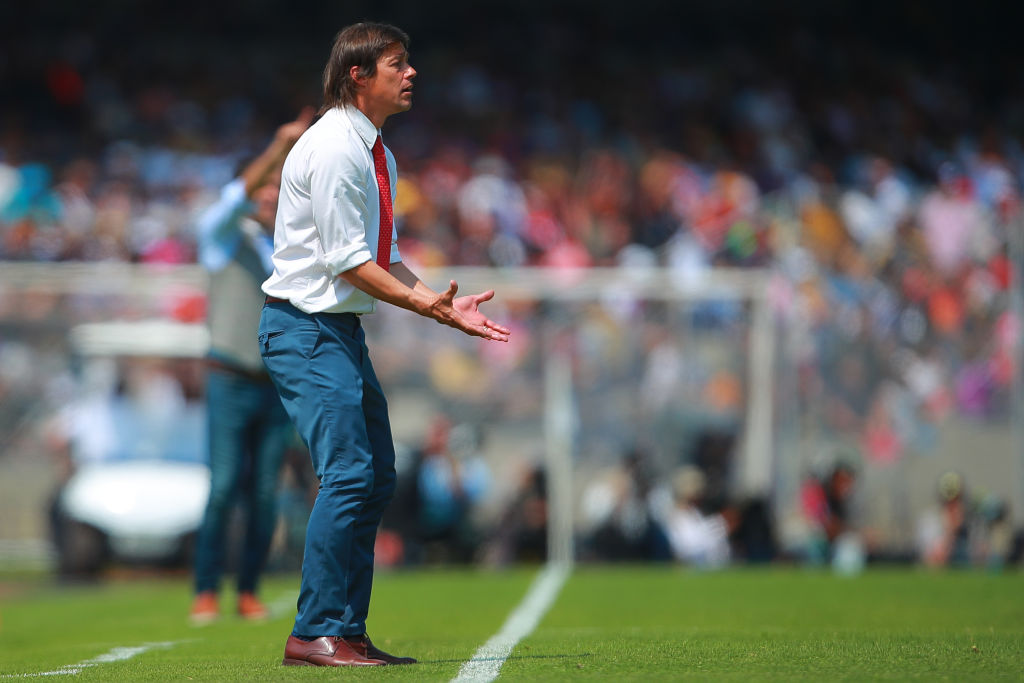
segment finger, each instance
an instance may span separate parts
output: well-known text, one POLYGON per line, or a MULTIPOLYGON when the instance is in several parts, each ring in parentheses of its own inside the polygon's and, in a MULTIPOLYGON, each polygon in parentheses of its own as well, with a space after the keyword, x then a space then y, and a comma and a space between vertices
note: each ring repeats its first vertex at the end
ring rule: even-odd
POLYGON ((499 341, 508 341, 509 331, 502 329, 491 321, 485 320, 481 327, 485 332, 487 338, 499 341))
POLYGON ((444 298, 450 301, 454 299, 456 294, 458 290, 458 285, 455 280, 451 280, 448 288, 442 296, 444 298))
POLYGON ((507 341, 507 335, 492 328, 487 325, 487 321, 476 323, 468 323, 457 326, 466 333, 471 335, 493 340, 502 341, 507 341))
POLYGON ((493 298, 495 293, 494 290, 489 290, 479 294, 474 297, 475 300, 478 304, 489 300, 493 298))
POLYGON ((508 336, 511 332, 510 328, 505 327, 496 323, 488 319, 485 321, 485 325, 491 329, 508 336))
POLYGON ((490 340, 506 342, 508 341, 508 336, 492 329, 484 328, 478 332, 480 336, 490 340))

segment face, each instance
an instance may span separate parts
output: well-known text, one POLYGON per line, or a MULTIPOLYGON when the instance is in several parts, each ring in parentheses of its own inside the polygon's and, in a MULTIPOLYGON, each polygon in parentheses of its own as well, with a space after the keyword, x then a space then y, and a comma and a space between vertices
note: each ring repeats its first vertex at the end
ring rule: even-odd
POLYGON ((393 114, 409 110, 412 105, 413 80, 417 73, 409 63, 409 56, 402 44, 396 43, 389 47, 377 61, 376 72, 372 77, 364 79, 361 94, 369 112, 371 120, 378 118, 382 119, 393 114))

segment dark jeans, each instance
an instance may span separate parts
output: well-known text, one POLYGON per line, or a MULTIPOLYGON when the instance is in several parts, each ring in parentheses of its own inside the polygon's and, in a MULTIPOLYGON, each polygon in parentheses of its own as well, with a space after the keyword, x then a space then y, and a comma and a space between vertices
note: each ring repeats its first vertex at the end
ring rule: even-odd
POLYGON ((195 591, 218 590, 223 567, 227 525, 233 505, 240 494, 245 505, 247 522, 237 577, 237 590, 255 592, 266 558, 276 520, 276 496, 278 477, 284 453, 292 434, 292 428, 272 383, 252 379, 220 368, 210 368, 207 380, 209 459, 211 474, 210 494, 198 538, 195 567, 195 591))
POLYGON ((293 631, 295 636, 350 636, 364 633, 373 579, 374 546, 378 525, 395 488, 395 456, 386 401, 369 359, 359 318, 351 314, 306 314, 286 303, 270 303, 264 307, 258 333, 263 357, 287 411, 309 451, 320 486, 308 523, 297 615, 293 631))

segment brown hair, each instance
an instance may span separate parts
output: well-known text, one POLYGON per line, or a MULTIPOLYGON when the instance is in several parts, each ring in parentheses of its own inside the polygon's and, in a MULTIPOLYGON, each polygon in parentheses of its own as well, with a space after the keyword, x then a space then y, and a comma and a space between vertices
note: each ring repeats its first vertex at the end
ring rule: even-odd
POLYGON ((402 30, 388 24, 368 22, 360 22, 342 29, 337 35, 323 75, 323 104, 320 110, 320 115, 337 106, 351 104, 355 99, 356 87, 350 73, 351 67, 358 66, 362 76, 371 77, 375 74, 377 61, 389 46, 399 43, 408 51, 409 38, 402 30))

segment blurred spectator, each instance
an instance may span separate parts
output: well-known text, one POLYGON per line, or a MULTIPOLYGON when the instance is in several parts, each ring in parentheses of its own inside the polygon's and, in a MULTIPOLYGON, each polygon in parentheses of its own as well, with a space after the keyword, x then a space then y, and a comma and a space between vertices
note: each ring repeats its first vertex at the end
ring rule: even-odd
POLYGON ((809 477, 802 483, 800 492, 801 510, 810 530, 805 551, 807 560, 815 564, 827 563, 834 559, 837 545, 844 535, 857 533, 853 518, 853 503, 856 481, 856 472, 848 463, 839 462, 823 478, 809 477))
POLYGON ((918 521, 917 528, 917 544, 920 561, 927 566, 934 567, 957 566, 962 567, 969 566, 972 560, 971 543, 972 526, 975 521, 969 504, 963 476, 955 472, 944 473, 938 483, 938 503, 923 513, 918 521))
POLYGON ((971 495, 966 486, 964 477, 957 472, 947 472, 940 477, 938 484, 938 502, 918 516, 916 535, 919 562, 930 567, 980 567, 997 572, 1020 560, 1024 549, 1024 534, 1014 530, 1008 504, 999 497, 992 495, 971 495))
POLYGON ((411 463, 402 469, 399 486, 382 524, 388 531, 400 533, 404 563, 468 563, 474 559, 481 541, 481 532, 474 514, 491 487, 489 468, 480 456, 481 436, 478 428, 469 424, 453 425, 446 416, 437 416, 431 424, 423 446, 411 454, 411 463))
POLYGON ((999 571, 1019 559, 1023 537, 1015 533, 1009 508, 1006 502, 994 496, 987 496, 980 504, 980 514, 982 529, 982 538, 976 553, 976 564, 991 571, 999 571))
POLYGON ((495 525, 492 535, 487 544, 482 558, 485 563, 492 566, 502 566, 519 563, 539 563, 547 560, 548 503, 547 498, 547 478, 543 467, 532 466, 525 469, 519 480, 510 500, 501 513, 495 525))
POLYGON ((881 157, 875 157, 863 163, 864 168, 858 173, 858 183, 844 192, 839 203, 844 222, 850 234, 873 263, 878 264, 888 258, 894 246, 897 229, 908 216, 912 207, 911 189, 908 183, 897 174, 888 160, 881 157))
POLYGON ((973 198, 970 179, 952 163, 946 162, 938 170, 939 186, 924 197, 919 210, 919 218, 923 236, 931 257, 931 261, 940 276, 950 279, 974 256, 985 258, 985 252, 990 249, 991 240, 987 223, 982 221, 981 208, 973 198))
POLYGON ((731 553, 735 560, 753 564, 766 563, 777 559, 778 551, 774 519, 769 501, 763 497, 753 497, 733 503, 722 509, 720 513, 727 522, 730 532, 731 553))
POLYGON ((701 508, 705 485, 705 477, 697 467, 687 466, 677 471, 672 478, 672 490, 674 505, 663 523, 674 558, 682 562, 697 567, 710 569, 723 567, 730 562, 729 528, 726 518, 719 514, 705 514, 701 508))
POLYGON ((583 491, 581 504, 584 519, 583 558, 593 560, 619 562, 624 561, 668 561, 672 556, 668 539, 651 508, 652 473, 645 451, 633 450, 624 455, 620 466, 604 473, 583 491))

